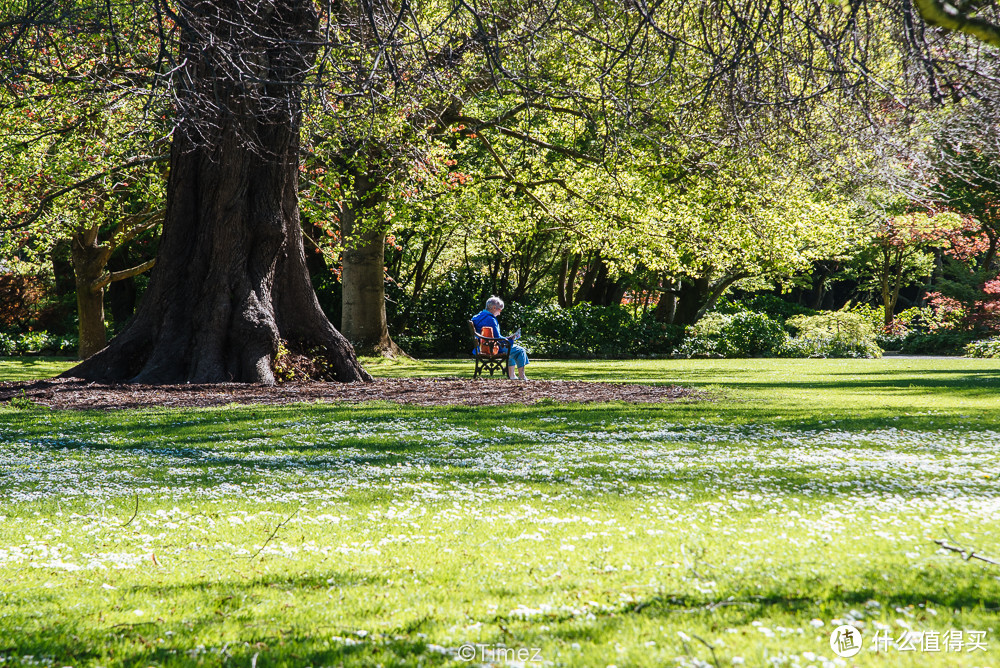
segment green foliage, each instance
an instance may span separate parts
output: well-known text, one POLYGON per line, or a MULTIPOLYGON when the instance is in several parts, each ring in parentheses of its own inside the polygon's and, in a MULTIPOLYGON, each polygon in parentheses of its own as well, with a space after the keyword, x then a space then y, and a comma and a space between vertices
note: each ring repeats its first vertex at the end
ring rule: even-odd
MULTIPOLYGON (((449 272, 440 282, 425 291, 418 300, 414 300, 401 290, 392 290, 389 298, 397 300, 396 308, 388 310, 389 326, 397 343, 410 354, 417 357, 450 356, 466 353, 473 348, 466 322, 484 308, 485 301, 490 295, 487 277, 474 272, 456 272, 449 272)), ((518 312, 515 304, 507 304, 501 325, 504 334, 513 332, 518 326, 508 324, 510 314, 518 312)))
POLYGON ((681 327, 655 322, 651 313, 635 315, 625 306, 594 306, 584 302, 567 310, 551 304, 521 311, 522 327, 526 333, 523 343, 532 354, 544 357, 567 358, 595 357, 610 358, 667 354, 679 340, 683 331, 681 327))
MULTIPOLYGON (((606 358, 667 354, 681 338, 683 328, 656 322, 651 312, 642 315, 624 306, 593 306, 585 302, 566 310, 551 304, 533 305, 530 298, 525 302, 508 301, 501 317, 502 332, 507 335, 521 327, 524 336, 520 343, 534 356, 561 358, 599 357, 606 358)), ((431 357, 463 354, 472 347, 466 322, 480 311, 490 293, 487 277, 475 273, 455 272, 439 285, 426 291, 418 302, 408 301, 405 294, 400 293, 397 307, 390 317, 390 329, 397 323, 405 323, 405 331, 393 337, 401 347, 415 357, 431 357)))
POLYGON ((902 353, 919 354, 960 355, 965 351, 965 346, 983 334, 979 333, 943 330, 928 332, 914 332, 907 335, 904 339, 900 349, 902 353))
POLYGON ((775 355, 779 351, 787 336, 781 323, 764 314, 747 311, 729 314, 714 312, 708 314, 691 327, 687 328, 685 338, 675 353, 685 357, 718 357, 737 358, 775 355))
POLYGON ((878 310, 867 306, 857 311, 843 311, 829 312, 808 316, 802 315, 789 318, 787 324, 797 335, 789 339, 778 353, 784 357, 878 358, 883 353, 876 341, 872 312, 877 314, 878 310))
MULTIPOLYGON (((843 311, 791 316, 783 326, 780 320, 770 318, 767 314, 735 309, 743 307, 729 303, 723 308, 735 310, 730 313, 712 312, 688 329, 688 335, 675 352, 685 357, 742 357, 771 356, 797 358, 819 357, 848 358, 876 358, 881 356, 881 350, 877 344, 868 314, 843 311), (785 326, 798 335, 790 337, 785 333, 785 326)), ((778 305, 772 302, 770 307, 776 311, 778 305)))
POLYGON ((890 334, 880 333, 875 335, 875 342, 882 351, 893 351, 897 352, 901 350, 905 339, 905 335, 897 334, 890 334))
POLYGON ((874 306, 866 302, 862 302, 855 305, 845 307, 843 310, 848 313, 858 316, 865 324, 868 328, 871 334, 876 335, 884 331, 884 316, 885 308, 881 304, 874 306))
POLYGON ((21 394, 10 399, 9 403, 10 407, 19 410, 31 410, 37 407, 37 405, 34 400, 27 396, 25 390, 21 389, 21 394))
POLYGON ((858 342, 853 342, 839 337, 790 337, 778 351, 778 356, 788 358, 879 358, 882 354, 882 349, 874 340, 858 342))
POLYGON ((996 358, 1000 357, 1000 337, 993 337, 971 342, 964 347, 965 356, 977 358, 996 358))
POLYGON ((12 356, 17 354, 17 341, 14 337, 3 332, 0 332, 0 356, 12 356))
POLYGON ((726 300, 720 300, 714 310, 723 313, 735 313, 741 311, 750 311, 764 314, 775 320, 784 321, 793 316, 800 315, 815 315, 818 311, 781 298, 780 296, 768 293, 756 293, 738 299, 726 300))
POLYGON ((43 332, 28 332, 18 335, 7 334, 0 331, 0 356, 29 355, 71 355, 75 354, 79 344, 77 336, 59 336, 43 332))
POLYGON ((809 338, 834 338, 860 342, 873 340, 875 331, 868 320, 858 313, 843 311, 835 311, 809 316, 796 316, 788 319, 787 324, 796 331, 798 336, 809 338))

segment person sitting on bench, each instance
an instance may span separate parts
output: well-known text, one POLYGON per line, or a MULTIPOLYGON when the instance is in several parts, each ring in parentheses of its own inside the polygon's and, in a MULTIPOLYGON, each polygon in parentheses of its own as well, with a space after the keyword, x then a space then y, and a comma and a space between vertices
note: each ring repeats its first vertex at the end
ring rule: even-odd
MULTIPOLYGON (((486 303, 486 308, 472 319, 477 331, 482 332, 484 327, 492 327, 493 337, 502 338, 497 318, 504 307, 504 303, 499 297, 491 296, 486 303)), ((508 363, 508 374, 511 379, 527 380, 525 374, 525 367, 529 362, 525 349, 519 345, 515 345, 508 337, 509 354, 508 363), (516 367, 517 376, 514 375, 516 367)))

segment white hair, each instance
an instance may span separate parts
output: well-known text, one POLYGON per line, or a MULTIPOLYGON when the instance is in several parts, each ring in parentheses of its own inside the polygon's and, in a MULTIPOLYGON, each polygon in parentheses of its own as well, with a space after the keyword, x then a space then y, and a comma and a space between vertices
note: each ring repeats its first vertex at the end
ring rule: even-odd
POLYGON ((495 308, 504 309, 504 304, 503 300, 496 296, 490 296, 486 302, 486 309, 488 310, 495 307, 495 308))

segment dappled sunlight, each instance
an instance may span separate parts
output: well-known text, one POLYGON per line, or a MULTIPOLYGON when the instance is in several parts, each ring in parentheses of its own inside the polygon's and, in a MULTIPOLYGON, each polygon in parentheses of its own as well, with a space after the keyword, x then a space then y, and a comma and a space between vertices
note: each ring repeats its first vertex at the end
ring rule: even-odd
MULTIPOLYGON (((102 664, 111 650, 120 662, 172 664, 242 662, 261 665, 340 664, 455 665, 467 643, 536 649, 555 665, 697 665, 740 658, 748 665, 834 665, 828 634, 843 622, 870 634, 987 629, 1000 599, 1000 579, 932 542, 940 538, 994 556, 1000 540, 1000 418, 983 404, 963 414, 967 394, 951 378, 971 378, 969 389, 986 393, 991 368, 934 367, 925 374, 888 368, 853 375, 844 363, 816 365, 812 377, 789 378, 796 365, 746 359, 710 373, 682 360, 676 367, 709 381, 728 373, 711 401, 648 405, 617 404, 415 408, 383 403, 354 405, 230 406, 208 409, 69 412, 45 410, 6 411, 0 423, 0 581, 11 583, 0 602, 2 628, 18 628, 17 651, 49 664, 102 664), (900 412, 855 398, 866 394, 908 402, 900 412), (770 402, 754 369, 788 378, 773 385, 770 402), (933 405, 913 398, 933 391, 933 405)), ((982 665, 1000 650, 991 634, 988 653, 939 655, 937 665, 982 665)), ((871 654, 858 665, 883 665, 887 657, 871 654)))

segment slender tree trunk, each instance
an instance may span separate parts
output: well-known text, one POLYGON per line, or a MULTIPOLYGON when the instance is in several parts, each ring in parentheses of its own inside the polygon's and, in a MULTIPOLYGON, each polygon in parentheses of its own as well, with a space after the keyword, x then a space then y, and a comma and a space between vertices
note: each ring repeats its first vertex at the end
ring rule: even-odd
MULTIPOLYGON (((137 292, 135 279, 131 277, 126 279, 114 281, 108 287, 108 298, 111 315, 117 329, 131 317, 134 312, 137 299, 137 292)), ((106 269, 111 272, 128 270, 132 265, 126 252, 112 254, 108 261, 106 269)))
POLYGON ((669 279, 664 279, 661 284, 664 290, 660 295, 654 311, 654 319, 658 322, 673 324, 675 320, 678 300, 677 291, 679 288, 679 282, 669 279))
POLYGON ((812 300, 811 308, 815 310, 820 310, 826 293, 826 285, 827 277, 824 275, 819 279, 815 289, 815 299, 812 300))
POLYGON ((56 243, 49 254, 53 270, 56 294, 61 297, 69 294, 75 290, 75 279, 72 262, 71 246, 72 242, 67 240, 63 240, 56 243))
POLYGON ((71 242, 71 259, 75 278, 79 337, 78 357, 85 359, 105 348, 107 343, 104 316, 104 289, 97 286, 104 271, 107 260, 105 249, 96 243, 96 228, 73 234, 71 242))
POLYGON ((988 250, 984 256, 981 267, 984 272, 991 272, 994 263, 997 256, 998 244, 999 239, 996 231, 990 225, 983 228, 988 237, 989 243, 988 250))
POLYGON ((886 248, 882 251, 885 262, 885 269, 881 278, 881 290, 884 309, 884 327, 886 332, 890 331, 894 317, 894 313, 902 281, 903 265, 903 257, 900 251, 893 252, 890 248, 886 248))
POLYGON ((708 276, 701 276, 693 279, 680 279, 676 305, 673 323, 687 325, 693 324, 699 319, 702 308, 708 300, 710 293, 710 282, 708 276))
POLYGON ((415 301, 422 294, 428 271, 425 271, 428 255, 433 239, 428 239, 423 242, 420 255, 413 272, 412 294, 415 301))
POLYGON ((607 266, 602 259, 599 263, 598 270, 594 278, 593 286, 590 291, 588 297, 588 301, 595 306, 605 306, 608 288, 608 270, 607 266))
POLYGON ((557 288, 557 297, 559 306, 563 308, 568 308, 572 307, 574 303, 573 294, 575 278, 580 264, 580 254, 566 254, 560 266, 557 288))
POLYGON ((372 220, 382 195, 378 191, 380 184, 372 180, 366 170, 357 170, 353 175, 354 198, 341 217, 341 228, 345 249, 342 255, 342 312, 341 331, 361 354, 395 357, 405 354, 391 338, 388 331, 385 301, 385 237, 387 226, 383 221, 372 220))
POLYGON ((130 324, 107 348, 64 374, 96 380, 157 383, 274 382, 272 365, 282 338, 329 360, 329 377, 346 382, 370 378, 358 364, 350 344, 330 324, 318 306, 305 266, 297 194, 301 83, 312 62, 318 16, 311 0, 274 0, 249 3, 238 0, 193 0, 182 7, 178 127, 174 130, 167 190, 167 205, 159 256, 146 295, 130 324))
POLYGON ((602 264, 602 261, 599 253, 594 253, 589 256, 586 270, 581 280, 581 286, 577 289, 573 299, 573 304, 578 304, 590 300, 591 294, 597 274, 602 264))

